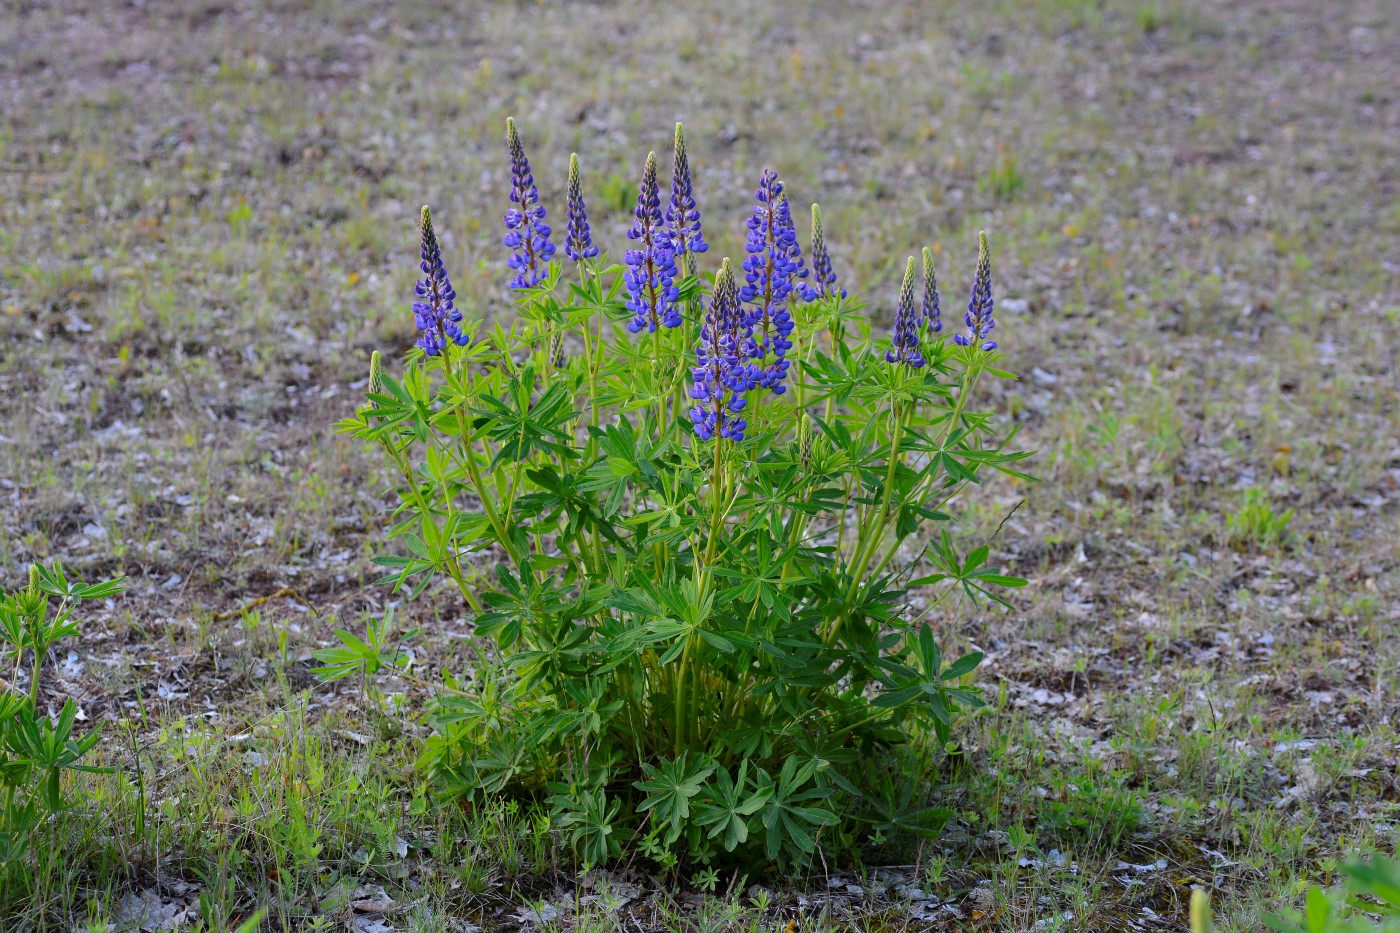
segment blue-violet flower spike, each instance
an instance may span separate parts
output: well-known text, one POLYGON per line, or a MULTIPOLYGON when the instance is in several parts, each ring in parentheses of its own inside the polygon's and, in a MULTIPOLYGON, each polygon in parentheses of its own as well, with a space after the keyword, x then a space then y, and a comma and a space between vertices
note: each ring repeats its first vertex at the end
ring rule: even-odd
POLYGON ((885 361, 894 364, 902 363, 914 368, 922 368, 926 363, 918 348, 919 340, 916 331, 916 313, 914 303, 914 290, 915 262, 913 257, 909 257, 899 296, 894 325, 892 349, 886 352, 885 361))
POLYGON ((845 288, 837 289, 835 286, 837 279, 824 238, 820 206, 814 203, 811 207, 811 216, 812 220, 810 245, 812 264, 811 283, 801 285, 803 299, 810 302, 835 294, 845 298, 847 294, 845 288))
POLYGON ((689 395, 696 404, 688 411, 697 436, 702 442, 718 437, 737 442, 743 441, 747 423, 740 415, 746 406, 745 394, 754 384, 746 358, 746 347, 752 342, 748 339, 730 261, 725 259, 716 278, 709 308, 706 312, 696 353, 696 364, 692 370, 692 387, 689 395))
POLYGON ((927 322, 931 331, 935 333, 942 331, 940 303, 932 250, 925 246, 922 251, 923 275, 923 295, 916 326, 921 326, 927 322))
MULTIPOLYGON (((692 179, 684 137, 683 125, 677 122, 674 136, 673 169, 672 183, 669 204, 665 213, 665 221, 673 252, 689 264, 691 254, 705 253, 708 249, 701 228, 700 215, 693 193, 692 179)), ((693 274, 688 264, 687 273, 693 274)))
POLYGON ((445 349, 449 342, 465 347, 470 339, 461 329, 462 313, 454 307, 456 293, 449 280, 442 260, 440 247, 433 228, 429 207, 423 206, 420 218, 421 243, 420 248, 420 269, 424 277, 416 282, 413 309, 416 327, 421 332, 417 344, 428 356, 436 356, 445 349))
POLYGON ((679 289, 674 283, 677 276, 674 250, 663 222, 656 170, 656 157, 653 151, 648 156, 634 214, 634 223, 628 234, 629 239, 637 241, 637 247, 626 251, 624 257, 627 268, 624 278, 629 297, 626 307, 635 317, 626 325, 633 334, 644 330, 654 333, 661 326, 672 328, 679 326, 682 320, 678 305, 679 289))
POLYGON ((753 213, 747 223, 748 231, 746 246, 748 255, 743 264, 745 282, 740 291, 740 299, 749 306, 747 322, 751 329, 755 345, 754 356, 760 367, 759 384, 780 395, 786 390, 783 381, 791 364, 785 354, 793 345, 789 338, 795 326, 787 306, 797 281, 808 277, 782 183, 774 172, 765 169, 756 195, 753 213))
POLYGON ((993 312, 994 302, 991 289, 991 276, 990 257, 986 232, 979 232, 979 256, 975 279, 967 311, 964 317, 968 330, 966 334, 955 335, 954 341, 964 347, 976 345, 985 351, 995 350, 998 346, 996 341, 989 339, 989 334, 994 328, 993 312))
POLYGON ((567 236, 564 246, 564 250, 567 256, 577 262, 585 258, 598 256, 599 250, 591 241, 591 232, 582 191, 578 155, 570 154, 567 199, 567 236))
POLYGON ((507 118, 507 142, 511 163, 511 186, 510 199, 515 206, 508 210, 504 216, 506 231, 503 244, 512 251, 507 263, 516 273, 510 284, 515 289, 533 288, 546 278, 548 264, 557 249, 550 239, 552 231, 546 220, 546 211, 542 204, 513 118, 507 118))

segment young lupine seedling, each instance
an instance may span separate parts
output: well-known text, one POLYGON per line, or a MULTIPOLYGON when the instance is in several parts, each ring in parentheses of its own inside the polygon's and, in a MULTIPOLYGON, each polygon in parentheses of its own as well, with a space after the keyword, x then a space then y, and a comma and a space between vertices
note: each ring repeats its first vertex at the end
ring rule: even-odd
MULTIPOLYGON (((385 451, 396 484, 388 583, 418 592, 438 578, 455 585, 497 660, 446 682, 427 712, 432 731, 421 760, 442 800, 504 795, 543 800, 553 826, 585 866, 608 861, 630 842, 662 867, 757 859, 793 868, 880 831, 936 832, 944 814, 916 778, 894 781, 885 769, 901 743, 927 759, 951 741, 956 712, 983 704, 969 678, 983 657, 976 651, 946 660, 925 614, 1005 604, 997 589, 1025 582, 991 568, 987 546, 967 546, 953 529, 952 506, 995 470, 1021 478, 1008 433, 973 405, 980 379, 1009 377, 996 368, 990 250, 983 235, 963 333, 944 339, 931 253, 925 253, 920 301, 912 257, 897 296, 892 338, 876 337, 837 278, 818 207, 813 206, 809 270, 779 175, 763 171, 748 221, 745 258, 698 267, 706 248, 682 127, 676 130, 668 199, 653 154, 646 158, 623 261, 613 262, 592 240, 578 157, 570 158, 563 263, 556 254, 520 133, 507 122, 512 183, 503 226, 517 313, 485 325, 460 312, 428 208, 420 215, 420 275, 412 308, 420 336, 397 378, 375 366, 366 405, 339 427, 385 451), (910 583, 933 589, 923 615, 906 610, 910 583)), ((347 641, 327 675, 380 656, 378 646, 347 641)))
POLYGON ((53 643, 80 631, 74 613, 80 601, 109 597, 124 589, 121 579, 91 585, 68 581, 60 563, 50 567, 36 564, 31 568, 29 584, 12 593, 0 594, 0 660, 10 674, 8 682, 0 676, 0 861, 0 903, 12 884, 20 883, 30 836, 42 822, 67 807, 62 793, 61 772, 111 770, 77 764, 99 739, 97 728, 78 738, 72 733, 79 709, 71 698, 66 700, 55 722, 38 709, 44 662, 53 643), (27 680, 27 693, 17 686, 27 680))

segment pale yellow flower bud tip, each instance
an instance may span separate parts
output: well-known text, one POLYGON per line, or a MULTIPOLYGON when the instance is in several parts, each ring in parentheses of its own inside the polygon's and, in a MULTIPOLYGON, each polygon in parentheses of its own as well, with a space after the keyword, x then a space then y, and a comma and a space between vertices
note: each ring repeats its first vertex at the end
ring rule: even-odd
POLYGON ((1197 888, 1192 891, 1190 903, 1190 925, 1191 933, 1211 933, 1213 926, 1208 894, 1203 888, 1197 888))

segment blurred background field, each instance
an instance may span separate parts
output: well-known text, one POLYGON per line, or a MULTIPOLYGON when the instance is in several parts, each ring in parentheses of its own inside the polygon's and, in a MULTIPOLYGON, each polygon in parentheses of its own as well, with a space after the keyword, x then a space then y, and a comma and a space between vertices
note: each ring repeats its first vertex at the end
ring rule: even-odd
MULTIPOLYGON (((97 779, 86 817, 56 828, 32 901, 0 907, 17 928, 134 916, 140 901, 217 919, 263 903, 281 928, 461 929, 453 923, 763 929, 786 920, 887 929, 1180 929, 1192 885, 1212 888, 1222 929, 1246 930, 1358 848, 1394 850, 1400 819, 1400 650, 1400 13, 1391 2, 1132 2, 557 4, 183 3, 8 3, 0 22, 0 581, 22 583, 30 560, 60 558, 92 576, 127 574, 131 591, 103 608, 47 684, 109 727, 99 754, 120 773, 97 779), (990 535, 1006 508, 1025 500, 995 539, 994 558, 1030 580, 1016 607, 939 636, 989 653, 981 678, 996 702, 967 726, 967 767, 941 801, 964 814, 937 845, 888 851, 765 898, 639 888, 620 913, 571 900, 576 880, 525 814, 473 813, 451 832, 415 807, 408 721, 365 707, 354 683, 315 687, 308 652, 397 597, 371 584, 387 479, 373 459, 330 429, 364 390, 369 350, 409 348, 418 206, 431 203, 462 309, 489 318, 511 314, 500 234, 508 179, 505 116, 515 115, 557 230, 569 151, 579 151, 597 240, 619 253, 646 151, 668 149, 673 123, 684 120, 713 265, 743 251, 743 219, 762 168, 778 169, 796 206, 821 201, 836 271, 887 329, 904 258, 929 245, 938 259, 946 320, 961 316, 980 228, 992 237, 1001 350, 1021 381, 996 387, 998 410, 1021 425, 1042 485, 998 484, 983 520, 990 535)), ((427 631, 417 661, 428 673, 467 662, 469 619, 446 587, 399 609, 427 631)))

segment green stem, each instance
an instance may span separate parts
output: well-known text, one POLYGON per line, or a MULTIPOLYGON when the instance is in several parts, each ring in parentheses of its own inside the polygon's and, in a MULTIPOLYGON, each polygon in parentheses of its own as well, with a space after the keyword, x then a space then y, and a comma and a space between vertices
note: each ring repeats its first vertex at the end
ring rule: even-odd
MULTIPOLYGON (((863 580, 865 572, 884 534, 893 495, 893 488, 898 466, 903 459, 898 448, 902 439, 905 411, 901 406, 895 405, 891 410, 893 426, 886 478, 878 515, 873 522, 862 523, 852 557, 853 570, 845 601, 849 605, 854 598, 863 580)), ((823 635, 823 642, 828 648, 834 644, 848 616, 848 612, 844 611, 833 620, 829 630, 823 635)))
MULTIPOLYGON (((583 322, 585 357, 588 374, 590 413, 590 426, 597 429, 601 422, 597 377, 604 351, 603 330, 605 315, 601 310, 601 282, 594 272, 594 278, 599 290, 600 305, 592 311, 599 318, 596 340, 591 333, 591 316, 583 322)), ((595 572, 601 573, 603 565, 603 549, 601 533, 596 529, 589 535, 589 547, 592 552, 595 572)), ((584 464, 590 463, 596 452, 596 440, 590 431, 584 445, 584 464)), ((578 264, 581 281, 586 276, 588 267, 581 259, 578 264)))
POLYGON ((46 654, 46 648, 42 651, 36 647, 33 652, 34 656, 30 691, 31 705, 37 716, 42 663, 46 654))
MULTIPOLYGON (((416 502, 424 521, 432 521, 432 510, 412 476, 408 461, 393 445, 389 439, 383 438, 380 445, 395 462, 403 476, 406 484, 416 502)), ((451 561, 448 565, 448 572, 453 578, 464 598, 475 612, 482 612, 482 606, 466 583, 457 555, 454 553, 451 561)))
POLYGON ((722 507, 723 485, 722 462, 722 448, 723 438, 717 430, 714 434, 713 467, 711 485, 711 499, 712 509, 710 533, 704 561, 707 566, 714 564, 714 557, 722 525, 724 511, 722 507))
POLYGON ((685 715, 688 711, 686 697, 686 675, 688 671, 693 635, 688 635, 677 670, 673 698, 674 719, 673 732, 673 753, 678 757, 686 747, 685 715))
MULTIPOLYGON (((500 516, 488 493, 476 461, 473 440, 460 404, 455 412, 463 445, 463 454, 471 480, 501 546, 513 560, 519 561, 520 557, 506 533, 500 516)), ((455 376, 450 360, 449 352, 444 351, 442 357, 444 368, 449 380, 455 382, 455 376)))
MULTIPOLYGON (((980 368, 967 370, 960 382, 958 395, 939 443, 939 449, 946 447, 947 441, 961 417, 967 399, 980 374, 980 368)), ((895 540, 880 561, 874 572, 878 574, 893 558, 905 536, 897 536, 895 540)), ((935 474, 931 471, 928 477, 921 481, 918 487, 911 492, 910 498, 916 500, 920 498, 926 493, 925 484, 931 482, 935 474)), ((940 503, 939 508, 966 485, 965 481, 957 484, 940 503)))
POLYGON ((858 540, 855 555, 855 568, 848 596, 853 596, 884 533, 890 510, 898 467, 903 460, 900 450, 906 410, 897 404, 892 410, 893 428, 887 470, 881 504, 875 521, 869 525, 870 534, 862 533, 858 540))
MULTIPOLYGON (((599 422, 598 395, 596 385, 597 370, 594 360, 591 333, 591 321, 585 319, 583 329, 585 361, 589 377, 589 390, 591 414, 590 424, 596 427, 599 422)), ((586 278, 586 268, 583 260, 579 260, 578 266, 581 282, 586 278)), ((601 323, 600 321, 598 350, 601 354, 601 323)), ((588 442, 591 443, 591 435, 588 442)))

